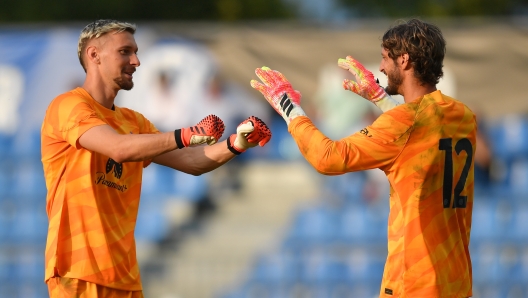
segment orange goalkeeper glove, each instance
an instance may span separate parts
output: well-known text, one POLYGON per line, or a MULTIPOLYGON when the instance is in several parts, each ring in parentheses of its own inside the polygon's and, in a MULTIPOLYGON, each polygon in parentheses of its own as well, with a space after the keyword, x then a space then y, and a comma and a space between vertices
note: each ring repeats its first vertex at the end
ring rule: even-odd
POLYGON ((350 56, 347 56, 346 59, 338 59, 338 66, 346 70, 353 74, 356 80, 352 81, 347 79, 343 80, 343 88, 351 91, 374 103, 384 112, 385 112, 400 104, 387 94, 385 90, 379 85, 377 80, 375 80, 374 75, 359 62, 350 56))
POLYGON ((209 145, 216 143, 221 137, 224 131, 225 127, 223 121, 218 117, 214 115, 209 115, 203 119, 196 125, 191 127, 180 129, 175 130, 174 134, 176 142, 178 149, 181 149, 185 147, 191 147, 196 146, 207 143, 209 145))
POLYGON ((299 116, 307 116, 300 106, 301 94, 299 91, 293 89, 290 83, 283 74, 275 70, 272 70, 266 66, 255 70, 256 75, 259 77, 262 83, 255 80, 251 80, 251 86, 262 93, 270 105, 284 118, 288 125, 295 118, 299 116))
POLYGON ((238 155, 242 153, 248 149, 254 147, 258 145, 263 146, 271 139, 271 132, 267 125, 259 118, 254 116, 250 116, 250 117, 242 122, 237 128, 237 133, 230 136, 227 140, 227 145, 229 150, 235 154, 238 155))

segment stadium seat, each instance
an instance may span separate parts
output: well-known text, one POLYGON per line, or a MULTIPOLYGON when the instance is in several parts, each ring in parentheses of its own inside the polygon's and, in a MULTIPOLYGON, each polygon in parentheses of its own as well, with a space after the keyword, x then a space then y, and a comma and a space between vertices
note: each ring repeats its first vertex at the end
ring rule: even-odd
POLYGON ((12 135, 2 132, 0 132, 0 156, 5 157, 9 155, 11 151, 12 141, 12 135))
POLYGON ((136 223, 135 233, 135 237, 137 241, 149 242, 156 242, 162 240, 166 236, 169 231, 169 225, 166 218, 162 212, 163 209, 158 205, 149 205, 142 202, 140 206, 136 223))
POLYGON ((170 198, 175 199, 179 199, 194 202, 203 198, 207 193, 209 189, 208 176, 207 174, 195 176, 175 170, 171 168, 155 164, 152 164, 144 169, 142 185, 142 196, 154 197, 157 200, 164 201, 170 198))
POLYGON ((42 164, 39 157, 25 157, 21 159, 17 159, 11 163, 13 172, 12 177, 12 185, 11 190, 13 195, 29 197, 36 202, 37 201, 45 201, 47 191, 45 181, 42 164))
POLYGON ((11 241, 11 235, 14 224, 16 212, 16 207, 14 203, 9 200, 1 200, 0 203, 0 248, 8 246, 11 241))
POLYGON ((495 245, 491 243, 482 243, 471 248, 471 253, 473 272, 473 276, 474 280, 484 283, 492 282, 497 280, 501 277, 499 270, 499 254, 500 248, 495 245))
POLYGON ((30 157, 35 157, 40 159, 41 153, 41 136, 40 127, 38 128, 34 129, 21 130, 16 133, 13 138, 11 148, 11 155, 18 160, 30 157))
POLYGON ((4 196, 6 196, 10 193, 10 189, 12 184, 11 179, 12 175, 11 174, 11 167, 9 166, 9 162, 6 160, 0 159, 0 201, 2 200, 4 196))
POLYGON ((44 208, 39 210, 30 205, 23 206, 22 204, 18 204, 15 215, 13 218, 12 226, 10 230, 10 238, 13 243, 22 244, 37 245, 44 246, 46 240, 47 234, 48 220, 44 208))
POLYGON ((504 117, 498 122, 489 127, 490 139, 492 139, 492 151, 494 155, 504 160, 508 161, 513 158, 528 156, 528 119, 520 114, 513 114, 504 117))
POLYGON ((198 176, 195 176, 178 171, 175 171, 173 183, 174 191, 170 196, 176 198, 188 201, 196 202, 204 198, 207 194, 209 190, 209 173, 198 176))
POLYGON ((485 198, 483 199, 476 199, 476 200, 473 206, 472 222, 471 233, 471 243, 486 241, 490 241, 499 235, 496 230, 495 219, 495 208, 496 202, 491 199, 485 198))
POLYGON ((151 164, 143 170, 142 188, 141 195, 144 196, 151 196, 160 198, 162 200, 173 191, 174 183, 174 176, 175 170, 156 164, 151 164))
POLYGON ((299 274, 299 258, 293 254, 283 251, 262 256, 257 259, 253 267, 253 272, 251 278, 251 280, 275 284, 276 285, 282 282, 292 282, 296 280, 299 274))
POLYGON ((511 240, 516 243, 523 244, 528 244, 528 201, 520 198, 515 201, 512 223, 511 231, 511 240))
POLYGON ((350 203, 354 204, 362 201, 364 188, 366 177, 365 172, 353 172, 342 175, 336 176, 327 176, 323 177, 324 181, 324 187, 325 191, 342 198, 350 203))
POLYGON ((321 206, 315 206, 317 207, 308 208, 300 211, 296 214, 289 236, 290 240, 299 241, 306 241, 306 243, 313 243, 333 241, 336 240, 339 222, 339 213, 335 210, 321 206))

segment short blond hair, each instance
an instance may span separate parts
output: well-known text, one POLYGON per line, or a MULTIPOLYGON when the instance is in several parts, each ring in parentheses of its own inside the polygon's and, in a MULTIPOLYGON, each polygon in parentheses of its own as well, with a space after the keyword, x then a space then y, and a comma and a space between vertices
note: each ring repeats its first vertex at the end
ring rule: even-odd
POLYGON ((81 65, 86 73, 86 68, 83 59, 82 53, 86 47, 89 40, 100 37, 105 34, 111 32, 119 33, 120 32, 126 31, 134 34, 136 30, 136 25, 130 23, 124 22, 108 19, 100 19, 102 20, 97 20, 85 26, 80 35, 78 43, 78 57, 81 65))

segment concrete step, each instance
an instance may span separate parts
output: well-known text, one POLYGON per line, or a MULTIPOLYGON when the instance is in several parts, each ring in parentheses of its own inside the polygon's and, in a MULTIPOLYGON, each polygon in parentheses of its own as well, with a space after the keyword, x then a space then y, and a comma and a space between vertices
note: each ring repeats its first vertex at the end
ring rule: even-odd
POLYGON ((190 236, 175 253, 163 260, 167 272, 162 279, 150 282, 145 288, 145 297, 180 298, 209 298, 236 286, 250 273, 252 262, 256 256, 276 248, 281 242, 297 207, 311 203, 317 196, 320 182, 318 174, 307 164, 303 162, 254 162, 241 169, 242 185, 241 191, 235 194, 228 194, 216 199, 219 204, 217 212, 210 218, 201 232, 190 236))

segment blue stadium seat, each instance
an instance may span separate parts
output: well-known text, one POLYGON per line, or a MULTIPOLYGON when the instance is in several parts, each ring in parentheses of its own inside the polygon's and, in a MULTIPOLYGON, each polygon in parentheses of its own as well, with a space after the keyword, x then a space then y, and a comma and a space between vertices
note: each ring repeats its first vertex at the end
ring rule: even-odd
POLYGON ((12 274, 14 274, 18 280, 20 284, 25 283, 29 285, 33 284, 42 283, 44 282, 44 246, 39 246, 40 249, 28 249, 24 248, 17 251, 16 265, 12 274))
POLYGON ((153 163, 143 170, 142 188, 141 195, 144 196, 149 196, 158 197, 162 200, 168 195, 173 192, 174 182, 174 174, 176 171, 170 168, 153 163))
POLYGON ((340 238, 345 241, 350 242, 362 242, 369 237, 372 233, 367 225, 367 219, 362 207, 349 207, 344 209, 341 215, 341 221, 339 227, 340 238))
POLYGON ((366 177, 365 172, 353 172, 342 175, 336 176, 324 176, 324 189, 328 192, 337 196, 339 196, 351 203, 354 204, 362 201, 364 188, 366 177))
POLYGON ((4 247, 11 243, 11 237, 12 229, 14 225, 17 208, 15 203, 9 200, 2 200, 0 203, 0 248, 4 247))
POLYGON ((496 233, 494 238, 498 240, 505 241, 512 239, 512 232, 514 228, 514 220, 515 208, 514 199, 509 198, 498 199, 494 208, 494 232, 496 233))
POLYGON ((316 207, 300 210, 296 215, 290 231, 289 239, 295 241, 306 241, 306 243, 313 243, 333 241, 337 239, 338 234, 339 216, 339 212, 322 206, 316 206, 316 207))
POLYGON ((501 278, 499 268, 499 256, 500 248, 490 242, 491 243, 483 243, 476 245, 470 245, 471 254, 473 271, 473 276, 474 280, 479 282, 486 283, 495 281, 501 278))
POLYGON ((493 141, 491 144, 494 155, 504 160, 508 161, 513 158, 528 156, 528 119, 520 114, 513 114, 502 118, 498 123, 491 125, 489 129, 490 137, 493 141))
POLYGON ((156 242, 161 240, 168 234, 169 230, 169 224, 159 205, 151 205, 140 203, 140 206, 137 219, 135 231, 135 237, 137 241, 152 242, 156 242))
POLYGON ((19 131, 15 134, 12 141, 11 150, 11 155, 20 160, 25 158, 32 157, 40 158, 41 154, 41 136, 40 127, 36 129, 31 129, 19 131))
POLYGON ((42 164, 38 158, 30 158, 16 159, 12 164, 13 171, 12 182, 12 186, 11 190, 13 195, 18 196, 30 197, 33 201, 45 201, 47 191, 44 176, 42 164))
POLYGON ((382 278, 386 257, 387 255, 385 247, 369 245, 371 246, 352 246, 348 252, 346 257, 347 273, 347 279, 351 282, 366 283, 370 282, 380 284, 382 278))
POLYGON ((339 227, 340 238, 344 241, 354 243, 374 243, 385 243, 387 238, 387 228, 388 208, 381 208, 380 206, 358 205, 350 205, 343 209, 342 212, 341 221, 339 227))
MULTIPOLYGON (((528 244, 528 201, 523 198, 522 199, 518 198, 515 202, 512 223, 511 232, 510 230, 511 240, 515 242, 515 243, 524 244, 524 245, 528 244)), ((528 275, 527 278, 528 281, 528 275)))
POLYGON ((275 284, 283 282, 290 282, 295 281, 298 277, 300 268, 299 259, 296 255, 283 251, 284 252, 279 252, 262 256, 257 259, 253 267, 253 271, 250 280, 275 284))
POLYGON ((169 198, 175 198, 188 201, 197 201, 205 197, 208 192, 209 188, 208 174, 197 176, 195 176, 178 171, 171 168, 155 164, 152 164, 144 169, 142 185, 142 196, 147 196, 156 198, 159 200, 164 201, 169 198))
POLYGON ((1 200, 10 193, 10 189, 12 185, 12 170, 10 164, 10 162, 6 159, 0 158, 0 200, 1 200))
POLYGON ((171 197, 174 197, 188 201, 196 202, 204 198, 207 194, 209 190, 209 173, 198 176, 195 176, 181 172, 175 170, 174 181, 173 180, 174 187, 174 191, 171 195, 171 197))
POLYGON ((9 253, 11 252, 6 248, 2 248, 1 250, 0 248, 0 284, 5 282, 5 283, 9 282, 10 277, 13 271, 13 267, 14 263, 9 253))
POLYGON ((498 236, 495 222, 496 214, 495 209, 496 203, 494 200, 487 198, 475 198, 473 209, 472 219, 471 236, 471 243, 475 242, 486 241, 490 241, 498 236))
POLYGON ((12 141, 13 137, 11 134, 3 133, 5 132, 0 132, 0 155, 1 157, 5 157, 9 155, 11 151, 12 141))
POLYGON ((45 245, 47 235, 48 221, 44 208, 38 210, 31 205, 21 206, 20 203, 13 218, 12 225, 10 232, 10 238, 13 243, 22 244, 38 245, 43 246, 45 245))

